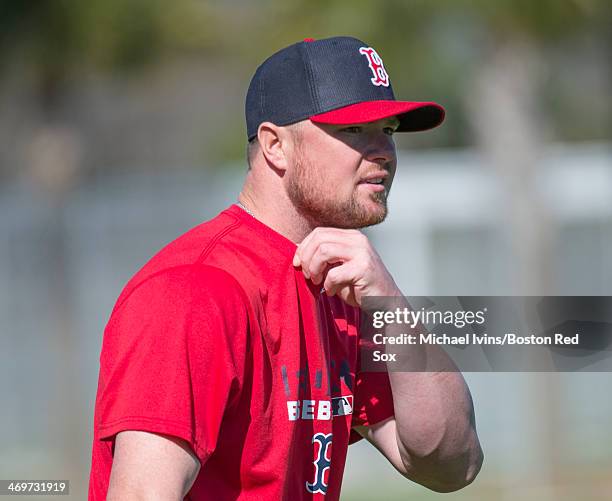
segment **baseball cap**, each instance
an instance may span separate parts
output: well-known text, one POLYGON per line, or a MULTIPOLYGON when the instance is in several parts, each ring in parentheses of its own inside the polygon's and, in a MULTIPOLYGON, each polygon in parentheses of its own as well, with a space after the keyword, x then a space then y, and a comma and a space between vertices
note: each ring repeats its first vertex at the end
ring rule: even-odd
POLYGON ((396 115, 400 122, 398 132, 422 131, 436 127, 443 121, 445 112, 442 106, 433 102, 399 101, 395 99, 390 80, 381 58, 374 48, 355 38, 342 36, 318 40, 309 39, 296 43, 277 52, 264 61, 257 69, 250 83, 246 98, 245 109, 248 141, 256 136, 259 125, 266 120, 279 125, 287 125, 306 119, 316 123, 339 124, 367 123, 396 115))

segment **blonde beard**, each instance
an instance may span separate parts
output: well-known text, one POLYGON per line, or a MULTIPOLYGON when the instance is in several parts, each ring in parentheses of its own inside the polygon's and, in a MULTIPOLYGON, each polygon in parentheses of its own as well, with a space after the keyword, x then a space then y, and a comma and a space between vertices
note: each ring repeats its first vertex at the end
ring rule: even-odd
POLYGON ((387 195, 386 191, 370 194, 370 199, 379 206, 379 210, 373 211, 358 201, 356 189, 348 200, 329 199, 322 195, 327 187, 321 177, 313 175, 314 171, 309 164, 303 161, 304 157, 300 151, 296 151, 296 158, 293 168, 289 173, 288 184, 288 195, 295 208, 314 226, 321 226, 348 229, 355 229, 380 224, 387 217, 387 195))

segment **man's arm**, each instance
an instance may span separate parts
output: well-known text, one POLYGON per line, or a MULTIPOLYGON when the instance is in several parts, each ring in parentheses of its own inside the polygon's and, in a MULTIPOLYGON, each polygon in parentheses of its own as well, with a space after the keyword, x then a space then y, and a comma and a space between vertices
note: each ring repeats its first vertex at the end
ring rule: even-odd
POLYGON ((406 477, 437 492, 450 492, 463 488, 472 482, 478 473, 483 461, 483 455, 476 432, 472 401, 467 387, 460 373, 453 372, 433 373, 389 372, 396 416, 369 427, 356 427, 357 431, 383 453, 395 468, 406 477))
MULTIPOLYGON (((357 430, 379 449, 398 470, 408 478, 436 491, 445 492, 454 491, 468 484, 475 478, 482 464, 483 456, 476 432, 472 400, 464 380, 458 371, 421 372, 415 370, 404 372, 390 372, 389 376, 394 404, 395 417, 369 427, 361 427, 357 430)), ((360 306, 364 296, 388 297, 402 295, 382 261, 365 236, 360 231, 331 228, 317 228, 307 236, 297 249, 293 264, 301 268, 305 276, 317 284, 323 283, 327 295, 337 295, 352 306, 360 306)), ((428 352, 417 354, 416 360, 434 360, 434 367, 446 367, 445 353, 437 347, 421 347, 428 352)))
MULTIPOLYGON (((476 432, 473 402, 465 380, 452 360, 439 345, 410 345, 403 347, 403 363, 389 362, 388 376, 391 387, 395 417, 388 423, 358 431, 384 453, 399 471, 408 478, 438 492, 450 492, 463 488, 474 480, 482 465, 483 455, 476 432)), ((399 305, 411 307, 402 296, 394 300, 386 299, 388 309, 399 305)), ((394 336, 400 332, 393 329, 399 326, 388 326, 385 333, 394 336)), ((424 327, 420 325, 418 330, 424 331, 424 327)))
POLYGON ((192 487, 200 468, 200 464, 187 442, 179 438, 140 431, 125 431, 117 434, 115 441, 114 455, 107 496, 107 501, 131 501, 182 500, 192 487))

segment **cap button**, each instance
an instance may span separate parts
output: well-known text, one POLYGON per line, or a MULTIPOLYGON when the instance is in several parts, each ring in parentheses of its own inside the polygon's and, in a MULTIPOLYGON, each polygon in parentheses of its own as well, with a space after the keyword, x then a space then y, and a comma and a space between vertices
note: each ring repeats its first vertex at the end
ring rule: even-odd
POLYGON ((316 40, 313 38, 306 38, 302 41, 307 42, 313 42, 316 40))

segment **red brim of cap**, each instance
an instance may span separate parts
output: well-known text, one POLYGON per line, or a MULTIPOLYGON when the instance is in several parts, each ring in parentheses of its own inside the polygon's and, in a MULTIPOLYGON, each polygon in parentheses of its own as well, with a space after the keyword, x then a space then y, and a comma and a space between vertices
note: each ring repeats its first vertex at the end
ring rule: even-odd
POLYGON ((409 102, 401 101, 381 100, 379 101, 368 101, 350 105, 334 110, 309 117, 312 122, 319 123, 344 125, 353 124, 367 123, 395 116, 401 121, 396 132, 410 132, 427 130, 438 126, 443 122, 445 114, 444 108, 435 102, 409 102))

